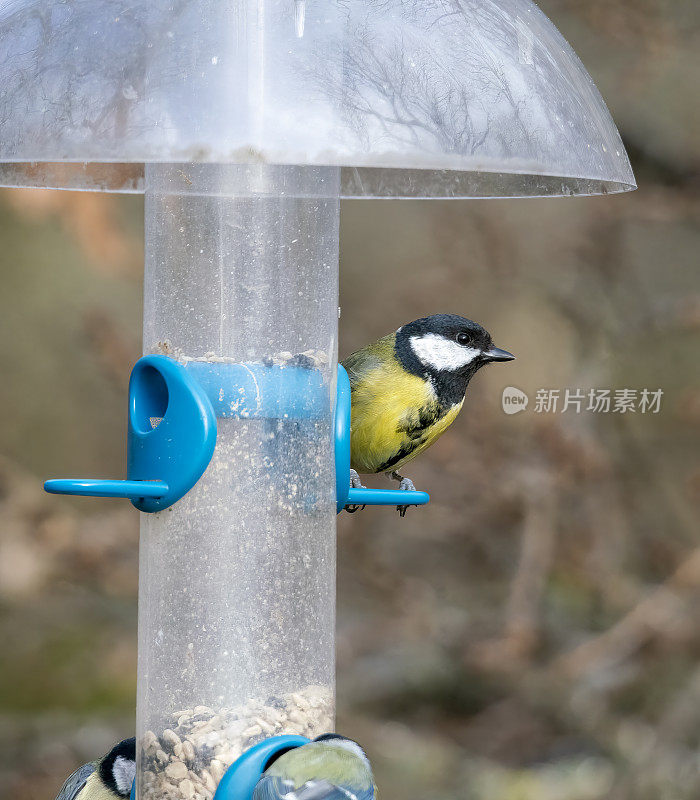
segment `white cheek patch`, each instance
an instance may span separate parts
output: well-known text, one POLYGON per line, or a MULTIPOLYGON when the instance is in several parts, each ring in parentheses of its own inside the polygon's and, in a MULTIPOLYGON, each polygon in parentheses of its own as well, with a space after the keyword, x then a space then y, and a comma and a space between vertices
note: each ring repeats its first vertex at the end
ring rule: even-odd
POLYGON ((118 755, 113 764, 112 770, 115 782, 119 793, 125 796, 130 793, 135 776, 136 762, 118 755))
POLYGON ((411 346, 418 359, 425 365, 439 371, 444 370, 453 371, 463 368, 472 362, 480 353, 480 349, 461 346, 456 342, 434 333, 409 338, 411 346))

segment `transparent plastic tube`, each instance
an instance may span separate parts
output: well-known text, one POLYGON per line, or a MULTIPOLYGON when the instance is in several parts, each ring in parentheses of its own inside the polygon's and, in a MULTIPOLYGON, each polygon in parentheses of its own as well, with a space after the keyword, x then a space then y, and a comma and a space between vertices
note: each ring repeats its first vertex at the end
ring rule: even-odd
POLYGON ((287 732, 313 736, 333 728, 334 696, 335 512, 331 417, 337 350, 337 313, 339 170, 334 168, 169 164, 146 166, 146 261, 144 318, 144 353, 163 353, 221 376, 221 397, 236 392, 226 384, 226 362, 318 371, 318 392, 294 417, 220 417, 215 454, 201 481, 181 501, 161 513, 141 515, 137 732, 139 745, 137 785, 139 798, 210 798, 227 766, 244 750, 267 736, 287 732))

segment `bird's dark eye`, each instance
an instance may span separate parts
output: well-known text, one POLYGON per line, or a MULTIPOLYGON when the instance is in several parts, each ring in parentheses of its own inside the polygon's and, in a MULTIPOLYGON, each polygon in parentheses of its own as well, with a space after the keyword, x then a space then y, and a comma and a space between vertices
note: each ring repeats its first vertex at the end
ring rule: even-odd
POLYGON ((467 333, 461 332, 456 335, 456 340, 458 344, 464 346, 468 345, 471 341, 471 337, 467 333))

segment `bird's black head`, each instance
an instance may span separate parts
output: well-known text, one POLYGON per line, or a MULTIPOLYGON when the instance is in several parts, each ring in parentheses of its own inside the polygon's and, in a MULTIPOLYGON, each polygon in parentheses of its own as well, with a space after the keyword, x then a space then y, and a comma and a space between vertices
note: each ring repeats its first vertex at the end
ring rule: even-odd
POLYGON ((463 398, 468 382, 478 369, 491 362, 514 360, 514 355, 494 346, 491 336, 481 325, 458 315, 438 314, 416 320, 401 327, 396 334, 396 355, 403 367, 413 374, 431 379, 436 386, 438 396, 451 402, 459 402, 463 398))
POLYGON ((99 766, 99 775, 103 783, 115 794, 120 797, 129 797, 136 770, 135 738, 131 737, 120 742, 107 754, 101 760, 99 766))

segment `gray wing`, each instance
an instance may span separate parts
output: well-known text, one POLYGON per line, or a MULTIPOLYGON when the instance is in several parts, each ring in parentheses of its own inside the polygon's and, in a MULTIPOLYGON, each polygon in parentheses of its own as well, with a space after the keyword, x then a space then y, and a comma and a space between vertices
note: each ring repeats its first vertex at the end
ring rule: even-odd
POLYGON ((57 795, 56 800, 74 800, 85 785, 88 778, 96 769, 96 765, 93 761, 82 766, 68 777, 57 795))
POLYGON ((367 372, 381 367, 388 363, 394 363, 395 334, 391 334, 347 356, 342 362, 348 374, 352 388, 360 381, 367 372))
POLYGON ((380 367, 382 363, 378 357, 369 350, 361 350, 352 354, 341 362, 347 372, 352 388, 368 372, 373 369, 380 367))
POLYGON ((373 789, 363 792, 359 795, 345 787, 340 787, 325 780, 310 781, 297 789, 292 789, 289 783, 276 776, 263 776, 256 786, 253 796, 253 800, 374 800, 375 795, 373 789))

